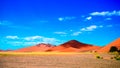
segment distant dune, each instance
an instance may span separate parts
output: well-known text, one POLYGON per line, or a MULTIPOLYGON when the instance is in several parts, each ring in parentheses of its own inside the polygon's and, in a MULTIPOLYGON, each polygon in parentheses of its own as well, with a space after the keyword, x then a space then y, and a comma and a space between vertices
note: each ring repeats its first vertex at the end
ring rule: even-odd
POLYGON ((119 51, 120 49, 120 38, 118 38, 118 39, 103 47, 93 45, 80 42, 76 40, 71 40, 60 45, 56 46, 49 44, 42 43, 32 46, 24 48, 23 48, 16 50, 10 51, 12 50, 5 50, 7 51, 0 50, 0 52, 89 52, 87 51, 92 52, 92 51, 95 52, 109 52, 112 46, 116 47, 119 51))
POLYGON ((1 53, 3 50, 0 50, 1 53))
POLYGON ((94 51, 100 49, 98 48, 102 48, 98 46, 94 46, 89 44, 82 43, 76 40, 71 40, 69 41, 57 46, 54 46, 50 44, 43 44, 45 43, 37 44, 37 45, 24 48, 22 48, 17 50, 11 51, 14 52, 79 52, 90 51, 94 51))
POLYGON ((12 51, 14 52, 43 52, 49 49, 50 48, 54 47, 54 46, 50 44, 46 44, 42 43, 41 44, 37 44, 37 45, 24 48, 19 49, 17 50, 12 51))
POLYGON ((101 47, 97 46, 95 46, 88 44, 82 43, 75 40, 71 40, 58 46, 52 48, 47 51, 52 51, 65 52, 74 52, 87 51, 92 51, 97 49, 101 47))

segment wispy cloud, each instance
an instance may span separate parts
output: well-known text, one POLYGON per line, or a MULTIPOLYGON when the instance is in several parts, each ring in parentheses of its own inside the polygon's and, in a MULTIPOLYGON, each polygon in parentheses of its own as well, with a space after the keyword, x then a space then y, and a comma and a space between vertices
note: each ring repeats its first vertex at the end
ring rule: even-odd
POLYGON ((90 26, 82 28, 78 31, 72 33, 72 36, 77 36, 85 32, 92 31, 93 31, 98 28, 103 28, 105 26, 101 25, 97 26, 99 25, 90 25, 90 26))
POLYGON ((19 39, 19 37, 17 36, 6 36, 7 39, 19 39))
POLYGON ((83 32, 77 31, 79 32, 75 32, 71 35, 73 36, 77 36, 83 32))
POLYGON ((82 31, 92 31, 98 27, 97 25, 93 25, 83 28, 79 29, 82 31))
POLYGON ((47 43, 54 44, 55 45, 60 44, 60 40, 59 40, 55 38, 46 37, 37 35, 38 36, 31 36, 25 37, 11 36, 7 36, 5 37, 6 41, 5 40, 6 44, 8 44, 14 46, 26 46, 35 45, 39 43, 47 43), (13 39, 15 40, 12 40, 13 39))
POLYGON ((90 15, 95 16, 120 16, 120 11, 119 11, 113 10, 115 11, 108 11, 98 12, 94 12, 90 13, 90 15))
POLYGON ((63 21, 65 19, 61 17, 57 19, 60 21, 63 21))
POLYGON ((54 32, 55 34, 66 35, 68 33, 64 32, 54 32))
POLYGON ((24 40, 31 41, 39 39, 42 39, 44 37, 40 36, 32 36, 28 37, 25 37, 24 40))
POLYGON ((35 45, 40 43, 42 42, 36 41, 8 41, 7 44, 9 44, 13 46, 30 46, 35 45))
POLYGON ((28 37, 22 38, 27 41, 38 41, 44 43, 42 42, 47 43, 53 43, 51 44, 56 43, 60 40, 55 39, 57 38, 52 38, 41 36, 32 36, 28 37))
POLYGON ((71 20, 77 18, 75 17, 59 17, 58 20, 61 21, 71 20))
POLYGON ((87 19, 85 20, 91 20, 93 18, 90 16, 85 18, 87 19))

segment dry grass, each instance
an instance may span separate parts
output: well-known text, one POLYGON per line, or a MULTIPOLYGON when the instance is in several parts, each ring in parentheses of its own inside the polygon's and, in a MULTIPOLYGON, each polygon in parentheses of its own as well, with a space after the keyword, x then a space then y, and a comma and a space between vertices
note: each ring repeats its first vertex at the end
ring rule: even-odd
MULTIPOLYGON (((54 52, 52 53, 48 52, 44 53, 44 52, 28 53, 11 53, 5 52, 7 53, 0 53, 1 57, 0 55, 0 68, 119 68, 120 66, 120 61, 113 60, 109 59, 99 59, 95 58, 95 55, 91 53, 69 53, 65 52, 67 53, 62 53, 54 52)), ((104 57, 111 57, 111 55, 107 54, 99 54, 102 55, 104 57)))

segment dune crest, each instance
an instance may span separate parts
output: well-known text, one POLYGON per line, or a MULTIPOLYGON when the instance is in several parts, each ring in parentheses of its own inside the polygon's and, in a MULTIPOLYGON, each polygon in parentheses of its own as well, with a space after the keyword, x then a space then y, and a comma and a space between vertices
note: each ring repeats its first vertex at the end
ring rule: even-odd
POLYGON ((86 52, 90 51, 103 52, 109 52, 111 47, 114 46, 119 50, 120 50, 120 38, 118 38, 118 39, 103 47, 93 45, 80 42, 76 40, 71 40, 60 45, 56 46, 54 46, 50 44, 41 43, 34 46, 26 47, 27 48, 23 48, 16 50, 11 51, 13 52, 86 52))
POLYGON ((48 51, 52 51, 63 52, 75 52, 88 51, 93 51, 101 47, 98 46, 94 46, 89 44, 82 43, 76 40, 71 40, 69 41, 64 43, 60 45, 49 49, 48 51))
POLYGON ((39 43, 41 44, 37 44, 37 45, 24 48, 18 49, 19 50, 14 50, 14 52, 42 52, 48 50, 50 48, 55 47, 53 45, 49 44, 39 43))

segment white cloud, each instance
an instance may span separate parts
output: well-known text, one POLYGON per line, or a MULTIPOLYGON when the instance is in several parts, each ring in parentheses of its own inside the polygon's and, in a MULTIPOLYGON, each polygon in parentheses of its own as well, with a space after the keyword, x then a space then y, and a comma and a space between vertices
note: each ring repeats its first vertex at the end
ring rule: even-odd
POLYGON ((85 28, 89 31, 91 31, 97 28, 97 26, 96 25, 92 25, 88 27, 85 28))
POLYGON ((38 39, 44 38, 41 36, 31 36, 29 37, 25 37, 24 40, 31 41, 38 39))
POLYGON ((19 39, 19 37, 17 36, 6 36, 7 39, 19 39))
POLYGON ((81 28, 81 31, 92 31, 98 27, 95 25, 91 25, 91 26, 83 28, 81 28))
POLYGON ((98 28, 103 28, 105 26, 101 25, 97 26, 98 25, 90 25, 92 26, 85 27, 80 29, 80 31, 92 31, 98 28))
POLYGON ((35 45, 40 43, 42 42, 36 41, 29 41, 25 42, 21 42, 24 46, 33 45, 35 45))
POLYGON ((43 42, 46 43, 56 43, 60 40, 58 40, 54 38, 43 38, 43 42))
POLYGON ((31 42, 36 42, 39 43, 37 42, 41 43, 45 43, 56 44, 60 41, 55 38, 51 38, 42 36, 31 36, 29 37, 25 37, 24 40, 31 42))
POLYGON ((93 18, 90 16, 85 18, 87 19, 85 20, 91 20, 93 18))
POLYGON ((58 20, 61 21, 71 20, 77 18, 75 17, 59 17, 58 20))
POLYGON ((105 25, 107 26, 99 25, 90 25, 90 26, 82 28, 78 31, 72 33, 71 36, 77 36, 85 32, 92 31, 97 30, 95 29, 100 29, 104 27, 113 27, 113 25, 105 25))
MULTIPOLYGON (((32 36, 28 37, 20 37, 19 40, 11 40, 3 41, 10 45, 15 46, 28 46, 35 45, 41 43, 47 43, 56 45, 60 44, 61 41, 55 38, 51 38, 42 36, 32 36)), ((13 39, 18 39, 18 37, 16 36, 6 36, 6 38, 13 39)))
POLYGON ((68 33, 65 32, 53 32, 56 34, 64 35, 68 33))
POLYGON ((88 31, 92 31, 98 28, 103 28, 105 26, 101 25, 97 26, 98 25, 90 25, 90 26, 82 28, 78 31, 72 33, 72 36, 77 36, 84 32, 88 31))
POLYGON ((42 42, 36 41, 23 41, 25 42, 21 41, 8 41, 7 44, 9 44, 13 46, 26 46, 35 45, 40 43, 42 42))
POLYGON ((90 13, 90 15, 95 16, 114 16, 112 15, 116 16, 120 16, 120 11, 114 11, 116 10, 110 12, 110 11, 97 12, 90 13))
POLYGON ((65 19, 61 17, 57 19, 60 21, 63 21, 65 19))
POLYGON ((79 32, 75 32, 71 35, 73 36, 77 36, 83 32, 81 32, 77 31, 79 32))

